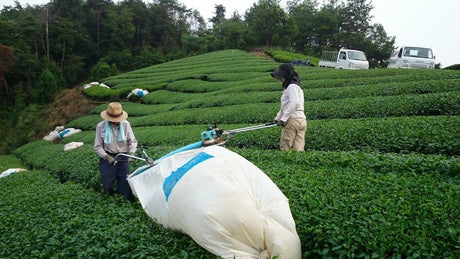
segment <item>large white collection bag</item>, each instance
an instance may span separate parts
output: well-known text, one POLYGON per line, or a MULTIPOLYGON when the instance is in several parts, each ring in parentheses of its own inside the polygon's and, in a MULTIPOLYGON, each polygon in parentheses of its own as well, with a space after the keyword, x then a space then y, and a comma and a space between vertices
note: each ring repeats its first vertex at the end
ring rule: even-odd
POLYGON ((290 210, 288 200, 271 179, 256 166, 241 156, 223 147, 215 145, 182 152, 164 158, 156 165, 152 167, 147 166, 141 167, 128 176, 128 181, 134 193, 138 198, 143 208, 150 217, 167 228, 181 231, 191 236, 193 240, 210 252, 224 258, 271 258, 275 256, 290 259, 301 258, 300 240, 297 234, 294 221, 290 210))

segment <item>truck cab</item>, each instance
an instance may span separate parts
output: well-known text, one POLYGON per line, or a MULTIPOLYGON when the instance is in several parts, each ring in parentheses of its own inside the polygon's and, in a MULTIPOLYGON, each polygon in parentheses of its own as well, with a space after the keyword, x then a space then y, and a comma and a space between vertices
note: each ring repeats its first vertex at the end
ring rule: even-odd
POLYGON ((369 64, 364 53, 362 51, 345 49, 341 49, 338 56, 336 68, 343 69, 367 69, 369 68, 369 64))
POLYGON ((431 48, 406 46, 402 46, 397 48, 393 51, 391 56, 389 60, 388 68, 418 68, 435 69, 435 57, 431 48))
POLYGON ((364 52, 358 50, 342 49, 341 48, 339 52, 333 51, 323 51, 319 64, 320 67, 328 67, 340 69, 369 69, 369 63, 366 58, 364 52))

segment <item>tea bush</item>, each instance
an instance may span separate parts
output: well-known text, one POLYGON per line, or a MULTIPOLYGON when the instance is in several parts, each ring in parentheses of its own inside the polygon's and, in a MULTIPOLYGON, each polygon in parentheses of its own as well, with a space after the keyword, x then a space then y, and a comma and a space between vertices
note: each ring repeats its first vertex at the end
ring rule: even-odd
POLYGON ((458 79, 458 71, 440 70, 434 70, 414 69, 410 70, 400 69, 380 69, 358 70, 342 70, 323 68, 315 68, 298 66, 296 69, 303 80, 317 80, 322 79, 333 80, 342 79, 346 82, 350 82, 350 80, 355 79, 359 82, 368 80, 371 82, 386 82, 409 81, 434 80, 445 79, 458 79))
MULTIPOLYGON (((460 212, 460 206, 458 202, 460 187, 460 162, 458 158, 412 154, 405 155, 351 152, 282 152, 275 150, 245 148, 234 150, 252 161, 270 177, 290 200, 290 206, 297 225, 297 229, 305 256, 338 256, 355 257, 372 256, 385 257, 395 254, 404 257, 412 257, 418 254, 429 257, 455 257, 455 250, 450 249, 456 243, 459 233, 458 222, 450 220, 460 212), (437 240, 435 248, 430 245, 434 236, 437 240)), ((33 149, 32 143, 17 151, 18 155, 38 166, 36 155, 40 153, 52 154, 41 158, 54 165, 47 167, 47 172, 74 170, 68 168, 74 163, 73 156, 50 152, 54 148, 52 143, 41 143, 42 151, 27 151, 33 149)), ((97 198, 76 196, 65 185, 58 188, 48 182, 45 187, 41 187, 42 191, 52 197, 59 195, 51 204, 41 205, 54 212, 56 203, 66 197, 73 203, 82 198, 85 205, 90 198, 97 206, 101 206, 101 195, 97 198), (52 193, 62 189, 66 194, 52 193), (47 188, 51 188, 53 192, 49 192, 47 188)), ((134 230, 133 236, 121 236, 121 239, 141 236, 147 239, 159 237, 154 233, 142 233, 142 226, 149 223, 143 221, 139 222, 139 216, 131 216, 123 212, 124 217, 130 217, 129 225, 122 225, 134 230)), ((76 216, 72 209, 68 213, 85 221, 71 220, 76 227, 84 224, 91 228, 95 227, 91 217, 77 216, 88 211, 89 207, 76 204, 69 208, 81 208, 76 216)), ((131 244, 120 242, 121 247, 110 251, 111 253, 122 254, 128 253, 131 244)), ((77 248, 68 248, 63 250, 66 255, 76 254, 79 246, 86 244, 86 238, 77 242, 77 248)), ((75 167, 75 176, 83 177, 89 166, 75 167)), ((90 212, 100 219, 102 215, 110 218, 115 210, 109 206, 112 212, 90 212)), ((72 231, 63 232, 74 242, 81 236, 72 231)), ((35 252, 39 255, 46 252, 50 255, 58 252, 50 248, 35 252)), ((38 220, 37 224, 54 231, 59 225, 52 227, 38 220)), ((59 212, 61 216, 53 221, 64 222, 67 214, 59 212)), ((94 238, 103 233, 98 228, 90 238, 94 238)), ((58 249, 67 243, 55 241, 58 249)), ((73 149, 68 154, 78 151, 73 149)), ((29 201, 36 205, 36 200, 29 201)), ((129 212, 137 215, 138 211, 129 212)), ((200 252, 201 257, 207 253, 200 252)), ((47 240, 46 236, 40 240, 47 240)))
POLYGON ((150 91, 154 91, 164 89, 166 85, 165 83, 159 83, 154 85, 144 82, 140 84, 134 84, 130 87, 127 87, 119 89, 111 89, 103 87, 95 86, 90 87, 84 90, 85 95, 90 98, 96 100, 102 100, 107 101, 123 99, 127 98, 128 94, 133 90, 137 88, 150 91))
POLYGON ((319 60, 318 58, 304 55, 303 54, 295 53, 290 52, 281 50, 273 49, 272 49, 265 50, 265 54, 266 53, 272 57, 275 61, 282 63, 289 63, 293 60, 300 60, 304 61, 304 60, 308 59, 312 65, 317 66, 318 66, 319 60))
MULTIPOLYGON (((459 258, 460 214, 460 162, 459 155, 460 95, 458 71, 436 70, 373 69, 352 71, 295 66, 303 80, 308 128, 306 135, 306 152, 278 152, 280 128, 276 127, 236 135, 224 145, 243 156, 263 170, 288 197, 305 258, 388 258, 459 258)), ((151 221, 138 205, 125 203, 119 196, 109 197, 102 194, 97 157, 92 148, 96 123, 102 120, 99 114, 108 104, 101 104, 89 115, 69 122, 66 127, 81 128, 82 132, 63 139, 58 143, 39 141, 29 143, 16 150, 13 154, 34 171, 0 179, 0 189, 5 197, 0 203, 0 252, 0 257, 105 257, 214 258, 187 236, 167 230, 151 221), (73 141, 83 141, 85 146, 64 153, 63 146, 73 141)), ((174 61, 107 78, 101 81, 113 87, 112 91, 126 91, 140 85, 162 85, 142 99, 143 104, 123 102, 139 144, 147 146, 149 156, 156 158, 185 145, 199 140, 200 133, 209 125, 216 123, 218 127, 228 130, 272 121, 279 108, 280 85, 268 75, 280 64, 239 50, 225 50, 174 61)), ((144 162, 136 161, 131 168, 140 167, 144 162)))
POLYGON ((455 91, 460 91, 460 79, 445 79, 447 80, 425 81, 397 82, 360 85, 350 84, 352 85, 344 85, 341 87, 334 87, 314 88, 310 89, 310 85, 307 85, 305 92, 305 101, 352 98, 374 96, 390 96, 410 94, 420 94, 455 91))
POLYGON ((426 94, 413 94, 393 96, 386 96, 355 98, 337 99, 311 102, 306 104, 305 111, 307 118, 314 119, 347 118, 382 117, 407 116, 412 116, 451 115, 458 115, 460 111, 460 95, 457 90, 452 92, 445 92, 426 94))
POLYGON ((102 100, 106 101, 117 100, 127 96, 132 89, 126 88, 128 89, 111 89, 103 87, 96 86, 92 86, 84 90, 84 94, 89 97, 95 100, 102 100))
POLYGON ((10 168, 22 168, 23 166, 21 162, 16 156, 12 155, 0 155, 0 172, 3 172, 10 168))
MULTIPOLYGON (((393 117, 377 119, 373 118, 356 119, 352 120, 348 119, 313 120, 309 121, 306 137, 306 149, 311 150, 338 151, 373 151, 395 153, 409 153, 413 152, 429 154, 459 155, 460 145, 460 138, 458 134, 459 116, 416 116, 414 117, 393 117)), ((198 124, 196 125, 178 125, 134 127, 133 130, 139 142, 144 145, 154 147, 166 145, 167 146, 179 147, 200 140, 200 133, 206 130, 206 126, 213 124, 198 124)), ((280 127, 274 127, 233 136, 227 145, 231 147, 270 149, 279 149, 280 127)), ((91 131, 83 132, 62 140, 64 144, 73 141, 82 141, 86 143, 92 143, 94 139, 94 130, 95 124, 90 124, 91 131)), ((248 126, 252 124, 216 124, 220 129, 229 130, 248 126)))
POLYGON ((104 83, 116 88, 132 87, 143 82, 148 82, 152 84, 163 83, 168 83, 181 80, 192 79, 198 79, 205 80, 214 73, 220 74, 224 73, 229 74, 234 74, 234 77, 238 77, 238 74, 243 74, 246 72, 265 72, 274 71, 277 67, 276 63, 270 61, 263 58, 256 57, 240 50, 232 50, 230 51, 223 51, 214 53, 211 58, 209 55, 201 55, 182 59, 138 70, 107 78, 103 80, 104 83))
MULTIPOLYGON (((146 116, 147 115, 165 112, 169 110, 171 110, 171 106, 167 105, 146 105, 138 103, 122 102, 121 103, 123 107, 123 110, 127 111, 129 116, 132 117, 146 116)), ((100 115, 101 112, 107 109, 107 104, 102 104, 98 106, 91 112, 91 115, 100 115)))
MULTIPOLYGON (((460 144, 458 128, 460 124, 460 116, 425 116, 423 117, 402 117, 377 119, 371 118, 348 120, 337 119, 331 120, 316 120, 308 121, 308 127, 306 135, 306 149, 311 150, 338 151, 370 151, 404 153, 415 152, 429 154, 460 155, 460 144)), ((258 131, 235 135, 227 145, 238 147, 254 147, 264 149, 278 149, 280 128, 270 128, 258 131)))
MULTIPOLYGON (((165 258, 215 258, 195 243, 186 235, 169 231, 149 219, 138 203, 130 204, 123 201, 121 197, 104 195, 84 188, 80 185, 68 182, 62 184, 46 172, 34 170, 24 173, 17 174, 0 179, 0 188, 2 195, 0 202, 0 232, 0 258, 104 258, 119 257, 144 258, 148 257, 165 258), (171 246, 176 249, 167 249, 171 246)), ((72 161, 68 159, 64 159, 64 164, 72 161)))
MULTIPOLYGON (((313 101, 306 104, 305 113, 309 120, 340 118, 341 119, 351 119, 371 117, 377 118, 403 116, 459 115, 460 110, 460 95, 458 91, 427 94, 422 94, 353 98, 313 101)), ((127 105, 126 109, 128 113, 133 115, 129 119, 133 127, 161 125, 209 124, 261 123, 271 122, 279 109, 279 103, 257 103, 237 104, 242 97, 237 95, 229 96, 220 102, 217 98, 215 102, 205 100, 194 103, 186 103, 168 107, 172 110, 165 111, 168 106, 157 106, 150 107, 138 103, 131 114, 130 108, 135 105, 127 105), (237 105, 226 105, 234 102, 237 105), (138 114, 144 116, 134 116, 138 114), (211 105, 216 107, 207 107, 211 105)), ((69 122, 66 127, 73 127, 85 129, 92 129, 101 119, 97 116, 89 116, 69 122)), ((104 106, 100 106, 97 111, 102 110, 104 106)), ((275 100, 275 94, 270 99, 275 100)))
POLYGON ((201 93, 217 91, 223 89, 228 88, 228 83, 216 82, 212 82, 201 80, 187 79, 189 80, 180 80, 175 82, 169 83, 166 89, 169 91, 173 92, 196 93, 201 93))
MULTIPOLYGON (((263 87, 259 87, 260 84, 242 87, 222 88, 227 90, 221 90, 217 87, 212 88, 211 92, 208 91, 206 86, 203 85, 202 94, 192 94, 183 90, 175 92, 168 86, 168 91, 158 91, 150 94, 143 99, 143 102, 148 104, 173 103, 182 103, 173 109, 180 109, 180 107, 192 108, 203 107, 214 107, 248 103, 271 102, 269 103, 279 102, 281 94, 280 87, 271 83, 267 83, 263 87)), ((336 99, 378 96, 392 96, 410 94, 422 94, 455 91, 460 91, 460 80, 456 79, 444 80, 422 82, 418 81, 407 83, 384 83, 362 86, 349 86, 329 88, 321 88, 305 89, 305 101, 310 101, 336 99)), ((190 89, 195 93, 201 91, 189 85, 190 89)))
POLYGON ((303 153, 289 152, 278 153, 259 149, 241 149, 236 151, 246 157, 269 175, 289 198, 291 210, 296 221, 298 233, 301 238, 304 258, 315 257, 376 257, 383 258, 396 256, 407 257, 458 257, 459 250, 455 248, 460 232, 458 221, 453 218, 460 212, 460 205, 457 201, 460 193, 460 162, 458 158, 448 158, 440 156, 403 155, 363 153, 307 152, 303 153), (437 240, 435 245, 431 242, 437 240))

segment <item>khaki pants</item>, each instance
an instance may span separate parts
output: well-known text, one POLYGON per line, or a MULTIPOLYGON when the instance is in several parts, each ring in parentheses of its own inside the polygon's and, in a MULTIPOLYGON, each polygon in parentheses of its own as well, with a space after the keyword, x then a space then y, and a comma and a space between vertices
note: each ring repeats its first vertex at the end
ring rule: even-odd
POLYGON ((307 127, 307 123, 306 119, 289 119, 286 125, 282 128, 280 142, 280 150, 284 150, 282 151, 293 149, 297 151, 304 151, 305 141, 305 135, 307 127))

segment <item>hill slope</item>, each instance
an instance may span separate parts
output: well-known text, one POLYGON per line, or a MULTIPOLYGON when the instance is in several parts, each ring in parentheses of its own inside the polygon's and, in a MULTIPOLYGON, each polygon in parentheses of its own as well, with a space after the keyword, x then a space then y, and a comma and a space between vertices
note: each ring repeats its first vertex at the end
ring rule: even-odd
MULTIPOLYGON (((279 127, 236 135, 226 146, 242 155, 262 169, 278 186, 288 198, 302 244, 303 256, 360 257, 455 257, 459 255, 458 240, 460 233, 460 186, 459 134, 460 116, 460 73, 455 71, 389 69, 356 71, 315 68, 297 66, 296 70, 303 80, 308 123, 306 153, 278 152, 279 127)), ((151 93, 141 99, 140 103, 124 102, 123 107, 128 111, 138 142, 149 147, 148 152, 152 157, 159 157, 176 148, 199 140, 200 132, 213 122, 225 130, 272 121, 279 107, 280 85, 268 75, 280 64, 237 50, 227 50, 188 58, 142 69, 102 80, 113 89, 91 87, 84 92, 91 98, 108 101, 117 96, 125 96, 134 88, 150 89, 151 93)), ((105 239, 100 237, 106 230, 101 228, 87 233, 86 237, 71 241, 66 238, 65 223, 54 213, 49 220, 54 224, 42 222, 43 227, 55 230, 41 235, 36 228, 28 235, 17 221, 28 221, 31 215, 16 220, 1 208, 2 233, 16 233, 25 240, 41 239, 35 250, 23 251, 19 239, 0 251, 0 256, 114 256, 150 256, 174 258, 210 258, 214 257, 185 237, 163 229, 145 217, 138 217, 142 208, 135 206, 120 207, 121 213, 139 218, 113 231, 117 233, 133 232, 132 236, 120 234, 119 245, 103 250, 105 239), (50 246, 45 240, 61 240, 50 246), (139 250, 137 240, 141 240, 143 249, 139 250)), ((96 157, 92 149, 95 125, 101 120, 99 114, 108 104, 102 104, 93 110, 91 115, 76 119, 66 125, 84 130, 55 144, 44 141, 33 142, 16 150, 15 154, 30 167, 46 171, 63 182, 72 181, 82 188, 101 189, 96 157), (69 152, 63 152, 63 145, 73 141, 83 141, 85 146, 69 152)), ((55 210, 54 202, 74 204, 88 195, 88 189, 60 200, 66 189, 78 188, 71 184, 62 186, 63 192, 52 192, 43 187, 50 199, 48 206, 26 199, 14 203, 14 196, 29 193, 27 186, 47 177, 38 172, 35 176, 21 175, 0 182, 0 189, 16 189, 2 201, 2 208, 28 207, 38 211, 55 210)), ((97 219, 108 213, 101 208, 99 212, 83 210, 90 219, 74 221, 73 229, 100 226, 97 219)), ((79 208, 69 208, 61 213, 67 222, 79 208)), ((106 198, 95 199, 95 204, 118 202, 106 198)), ((0 238, 1 244, 13 237, 6 235, 0 238)), ((39 190, 41 185, 32 185, 39 190)), ((133 167, 142 165, 138 161, 133 167)))

